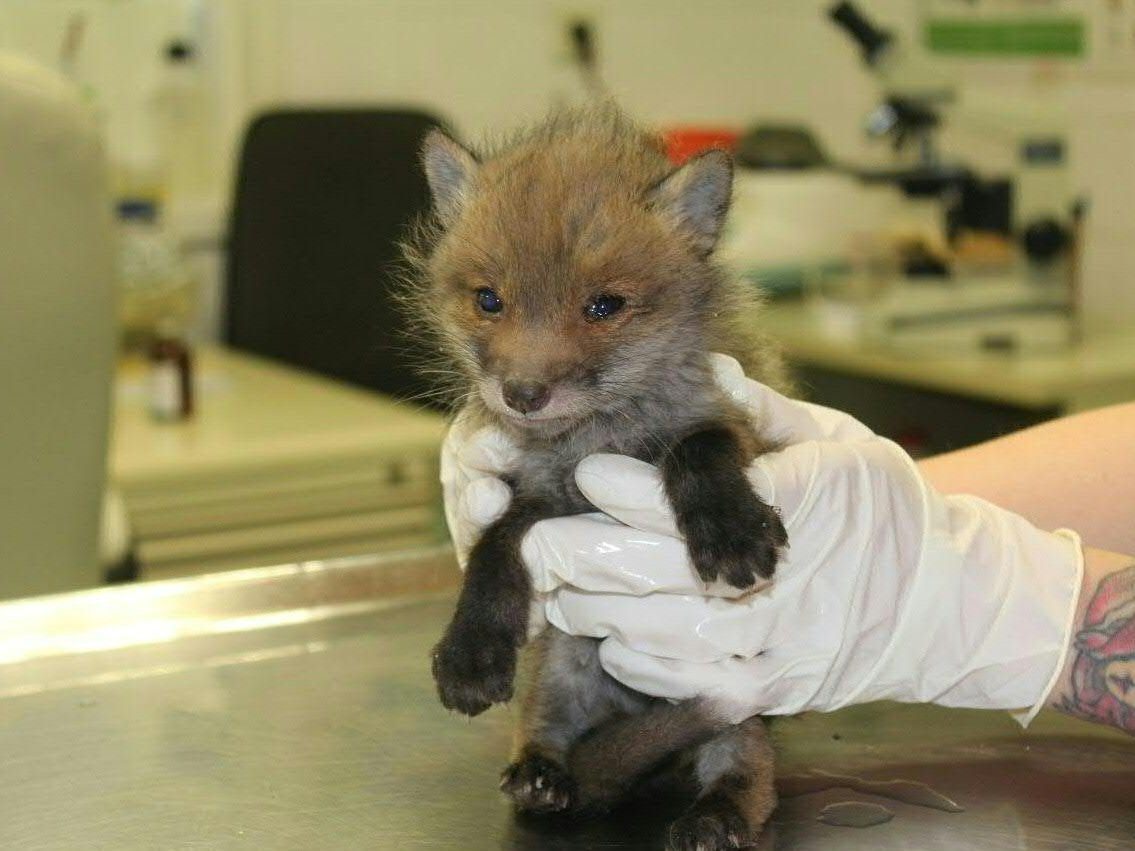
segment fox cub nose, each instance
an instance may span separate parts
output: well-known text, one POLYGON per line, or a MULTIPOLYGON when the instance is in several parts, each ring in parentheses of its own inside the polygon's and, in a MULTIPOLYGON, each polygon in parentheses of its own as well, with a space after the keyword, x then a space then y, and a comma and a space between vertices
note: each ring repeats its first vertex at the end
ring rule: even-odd
POLYGON ((503 386, 503 394, 506 404, 512 409, 521 413, 529 413, 538 411, 546 405, 551 395, 548 386, 539 382, 506 381, 503 386))

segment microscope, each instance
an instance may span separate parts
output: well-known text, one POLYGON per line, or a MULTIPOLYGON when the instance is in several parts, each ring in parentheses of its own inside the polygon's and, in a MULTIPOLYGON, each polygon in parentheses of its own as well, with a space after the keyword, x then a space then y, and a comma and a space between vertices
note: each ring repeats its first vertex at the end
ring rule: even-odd
MULTIPOLYGON (((1084 209, 1082 205, 1064 209, 1065 198, 1048 198, 1046 211, 1031 203, 1020 206, 1026 195, 1036 195, 1028 181, 1036 173, 1050 174, 1063 167, 1065 153, 1062 137, 1050 133, 1024 139, 1011 134, 1021 166, 1019 175, 984 177, 962 163, 950 163, 941 156, 938 137, 946 111, 963 121, 967 110, 958 103, 957 84, 905 49, 896 34, 871 22, 853 2, 838 2, 829 9, 829 18, 859 45, 864 63, 881 84, 884 99, 868 114, 865 125, 868 136, 889 140, 894 151, 905 163, 901 167, 884 170, 853 169, 861 181, 894 183, 909 197, 938 197, 943 203, 946 237, 954 242, 962 232, 996 234, 1018 240, 1025 257, 1036 268, 1052 267, 1070 248, 1072 229, 1084 209)), ((1052 195, 1051 179, 1046 178, 1043 193, 1052 195)))

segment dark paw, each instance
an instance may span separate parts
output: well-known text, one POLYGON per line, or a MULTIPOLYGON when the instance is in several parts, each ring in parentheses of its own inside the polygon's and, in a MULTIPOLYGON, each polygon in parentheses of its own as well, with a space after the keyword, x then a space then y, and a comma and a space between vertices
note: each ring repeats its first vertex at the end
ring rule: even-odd
POLYGON ((501 777, 500 788, 511 798, 518 811, 539 814, 562 812, 570 808, 575 798, 575 782, 563 768, 551 760, 538 756, 526 756, 506 768, 501 777))
POLYGON ((730 585, 742 589, 751 587, 761 578, 767 579, 773 576, 781 549, 787 545, 787 536, 778 511, 750 493, 739 496, 740 503, 733 506, 731 510, 707 514, 688 525, 687 544, 694 565, 702 579, 708 582, 721 578, 730 585))
POLYGON ((724 851, 752 846, 757 841, 756 831, 752 830, 737 806, 730 801, 719 801, 707 807, 703 801, 695 804, 692 809, 671 825, 669 833, 668 851, 724 851))
POLYGON ((467 628, 463 629, 455 623, 433 651, 432 669, 441 702, 446 708, 471 716, 479 715, 493 704, 510 700, 513 694, 518 642, 506 633, 499 630, 467 628))

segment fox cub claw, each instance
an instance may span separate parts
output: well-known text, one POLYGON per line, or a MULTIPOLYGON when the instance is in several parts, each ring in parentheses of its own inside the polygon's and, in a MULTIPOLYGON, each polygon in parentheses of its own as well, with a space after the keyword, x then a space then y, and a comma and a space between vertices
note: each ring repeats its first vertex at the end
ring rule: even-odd
POLYGON ((668 851, 731 851, 752 846, 756 839, 745 818, 736 805, 729 802, 716 802, 711 806, 704 806, 702 801, 671 825, 669 833, 668 851))
POLYGON ((571 807, 575 798, 575 783, 566 770, 553 761, 540 756, 529 755, 508 766, 502 774, 500 787, 512 800, 517 809, 522 812, 541 814, 561 812, 571 807))
POLYGON ((432 670, 441 702, 446 708, 474 717, 496 703, 505 702, 512 698, 516 664, 518 643, 506 631, 467 626, 455 621, 433 652, 432 670))
POLYGON ((687 545, 694 565, 703 581, 710 582, 720 578, 732 586, 743 589, 753 586, 759 578, 767 579, 773 576, 781 549, 787 545, 787 535, 778 511, 749 492, 741 505, 734 505, 730 511, 705 511, 687 529, 687 545))

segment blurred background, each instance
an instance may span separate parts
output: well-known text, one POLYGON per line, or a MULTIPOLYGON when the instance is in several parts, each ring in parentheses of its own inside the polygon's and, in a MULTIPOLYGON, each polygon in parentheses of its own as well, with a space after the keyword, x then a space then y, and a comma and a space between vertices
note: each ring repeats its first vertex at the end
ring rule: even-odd
POLYGON ((0 597, 424 547, 445 541, 436 470, 445 417, 409 366, 414 354, 389 296, 400 235, 427 201, 415 154, 423 134, 438 125, 473 143, 541 116, 550 108, 609 96, 665 136, 674 162, 713 144, 733 150, 740 168, 720 258, 771 298, 759 321, 782 343, 806 397, 848 410, 919 456, 957 448, 1069 412, 1135 397, 1135 250, 1128 199, 1135 198, 1135 0, 704 0, 416 0, 5 0, 0 5, 0 444, 0 597))

